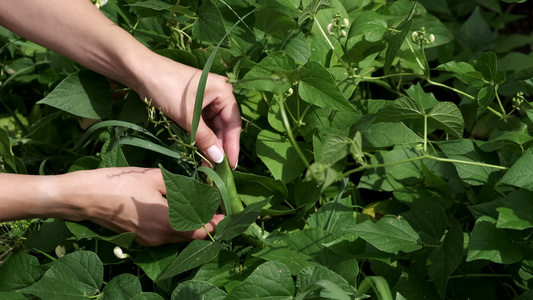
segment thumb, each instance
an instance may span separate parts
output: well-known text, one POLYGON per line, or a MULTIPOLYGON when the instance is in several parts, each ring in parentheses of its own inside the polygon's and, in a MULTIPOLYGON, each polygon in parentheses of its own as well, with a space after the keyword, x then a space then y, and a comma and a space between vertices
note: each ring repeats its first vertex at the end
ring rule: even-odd
POLYGON ((195 138, 196 144, 202 153, 207 156, 210 161, 218 164, 222 162, 224 158, 224 154, 223 150, 221 143, 213 131, 207 126, 203 120, 200 120, 197 132, 195 138))

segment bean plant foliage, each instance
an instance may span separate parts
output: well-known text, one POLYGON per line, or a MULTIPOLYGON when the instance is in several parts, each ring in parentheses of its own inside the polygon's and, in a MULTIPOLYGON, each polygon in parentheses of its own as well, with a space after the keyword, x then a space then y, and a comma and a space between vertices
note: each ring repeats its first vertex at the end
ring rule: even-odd
POLYGON ((528 101, 533 90, 533 58, 529 52, 533 34, 512 32, 508 27, 525 17, 516 13, 526 5, 524 0, 435 1, 331 0, 111 0, 104 4, 97 1, 101 11, 153 51, 185 64, 229 77, 244 120, 238 169, 231 170, 226 161, 213 168, 201 165, 202 157, 192 142, 195 130, 190 134, 173 123, 147 99, 140 99, 136 93, 55 53, 0 28, 1 166, 2 172, 49 175, 98 168, 132 166, 160 168, 166 184, 170 223, 175 230, 199 230, 219 210, 227 215, 209 239, 154 247, 142 247, 133 242, 134 233, 114 233, 91 223, 55 219, 3 222, 0 249, 0 299, 512 299, 531 299, 533 283, 533 105, 528 101))

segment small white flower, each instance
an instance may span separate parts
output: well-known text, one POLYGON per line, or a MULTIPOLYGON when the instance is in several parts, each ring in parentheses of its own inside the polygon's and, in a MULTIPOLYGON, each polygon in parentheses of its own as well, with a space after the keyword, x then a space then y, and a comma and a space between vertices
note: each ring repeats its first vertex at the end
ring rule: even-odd
POLYGON ((434 34, 430 34, 429 37, 429 41, 430 43, 434 43, 435 42, 435 38, 434 34))
POLYGON ((345 30, 341 30, 341 37, 346 37, 347 35, 346 31, 345 30))
POLYGON ((113 250, 114 255, 118 258, 120 259, 124 259, 129 257, 129 255, 125 253, 123 253, 123 251, 120 246, 116 246, 113 250))
POLYGON ((344 27, 348 27, 349 25, 349 20, 346 18, 343 19, 344 27))
POLYGON ((333 23, 329 23, 327 26, 327 32, 331 35, 335 34, 333 32, 333 23))
POLYGON ((416 31, 414 31, 411 36, 412 40, 412 41, 416 43, 418 38, 418 32, 416 31))
POLYGON ((55 248, 55 253, 58 258, 60 258, 66 255, 66 250, 65 246, 59 245, 55 248))
POLYGON ((291 88, 289 88, 286 94, 288 95, 286 96, 291 96, 293 93, 293 89, 291 88))

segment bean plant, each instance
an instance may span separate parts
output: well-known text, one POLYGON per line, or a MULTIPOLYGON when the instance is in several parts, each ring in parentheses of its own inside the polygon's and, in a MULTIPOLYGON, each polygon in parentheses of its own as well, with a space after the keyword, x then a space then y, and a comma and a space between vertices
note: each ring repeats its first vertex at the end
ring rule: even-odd
POLYGON ((23 39, 0 27, 0 143, 0 168, 2 172, 46 175, 109 167, 136 166, 160 168, 165 181, 171 226, 177 230, 201 229, 218 210, 227 214, 210 239, 144 248, 134 243, 134 233, 114 233, 91 223, 51 219, 24 220, 0 224, 0 299, 497 299, 531 299, 533 283, 533 106, 530 102, 533 89, 532 34, 515 33, 511 26, 523 20, 524 0, 417 0, 108 0, 95 3, 103 13, 153 51, 187 65, 226 76, 233 85, 243 122, 239 167, 233 171, 225 161, 215 167, 201 166, 202 156, 193 143, 195 129, 190 133, 180 128, 147 99, 142 99, 134 92, 55 53, 23 39))

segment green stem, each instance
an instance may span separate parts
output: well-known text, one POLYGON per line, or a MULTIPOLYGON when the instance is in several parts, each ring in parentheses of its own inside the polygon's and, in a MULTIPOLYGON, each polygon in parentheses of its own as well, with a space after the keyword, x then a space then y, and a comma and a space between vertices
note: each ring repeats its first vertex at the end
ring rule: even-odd
POLYGON ((342 58, 337 52, 335 49, 334 45, 333 45, 324 31, 318 22, 316 18, 314 18, 314 20, 317 26, 325 39, 329 45, 333 52, 337 56, 339 60, 343 65, 348 72, 350 73, 350 68, 342 58))
POLYGON ((467 97, 473 100, 476 100, 476 97, 457 89, 441 83, 435 82, 428 78, 427 81, 430 84, 448 89, 453 91, 457 93, 467 97))
POLYGON ((282 118, 283 123, 287 133, 289 139, 291 143, 306 166, 307 167, 309 167, 310 163, 309 162, 300 148, 297 143, 293 135, 284 105, 284 99, 282 95, 279 95, 279 101, 280 111, 282 118))
POLYGON ((411 162, 424 159, 429 159, 437 161, 454 163, 458 163, 486 167, 503 170, 507 170, 507 167, 489 164, 479 162, 467 161, 445 158, 439 157, 427 154, 424 155, 404 160, 383 164, 370 164, 364 165, 358 168, 350 170, 340 175, 338 178, 342 178, 348 176, 353 173, 354 173, 368 169, 373 169, 385 167, 388 167, 411 162))
POLYGON ((212 242, 215 242, 215 240, 212 236, 207 229, 205 225, 204 224, 203 228, 212 242))

